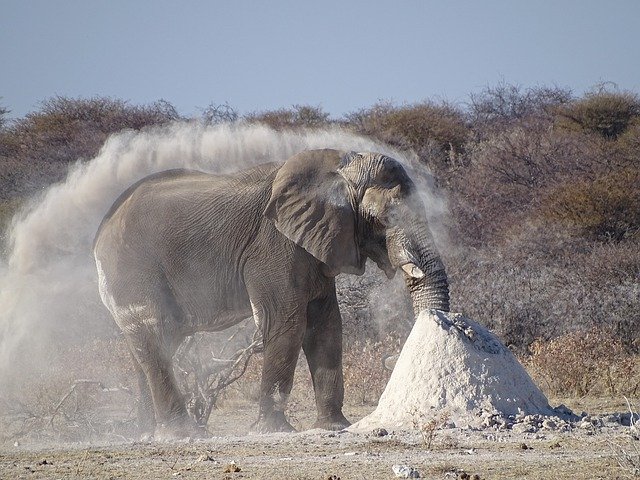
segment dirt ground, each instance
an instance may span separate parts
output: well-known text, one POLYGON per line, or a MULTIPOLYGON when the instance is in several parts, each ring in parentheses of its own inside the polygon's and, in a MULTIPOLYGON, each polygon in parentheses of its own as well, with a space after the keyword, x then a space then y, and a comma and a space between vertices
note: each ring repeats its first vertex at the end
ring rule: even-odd
MULTIPOLYGON (((121 478, 132 479, 165 478, 258 479, 272 478, 291 479, 395 479, 393 465, 406 465, 418 470, 422 478, 541 479, 600 479, 633 478, 630 468, 619 466, 622 448, 631 451, 639 445, 629 434, 629 427, 607 425, 591 429, 576 428, 568 432, 516 433, 512 431, 476 430, 453 428, 437 430, 430 449, 419 431, 390 431, 388 435, 380 437, 370 434, 338 433, 314 430, 291 434, 244 435, 256 415, 252 404, 217 411, 209 426, 214 436, 204 440, 168 443, 127 441, 105 444, 71 444, 52 446, 21 445, 5 446, 0 449, 0 478, 121 478)), ((593 414, 625 410, 622 405, 614 405, 606 401, 591 401, 587 406, 583 400, 568 406, 579 410, 580 405, 590 407, 593 414)), ((301 430, 311 423, 314 412, 310 409, 295 411, 294 423, 301 430)), ((353 420, 359 419, 374 407, 345 407, 345 413, 353 420)))

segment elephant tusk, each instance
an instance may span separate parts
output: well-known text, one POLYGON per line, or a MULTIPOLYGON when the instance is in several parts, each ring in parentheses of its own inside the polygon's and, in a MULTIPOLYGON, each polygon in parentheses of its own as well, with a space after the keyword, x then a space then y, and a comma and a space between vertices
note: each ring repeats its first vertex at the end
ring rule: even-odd
POLYGON ((414 264, 412 263, 406 263, 401 266, 402 270, 408 275, 411 277, 418 279, 423 278, 425 274, 424 273, 421 269, 414 264))

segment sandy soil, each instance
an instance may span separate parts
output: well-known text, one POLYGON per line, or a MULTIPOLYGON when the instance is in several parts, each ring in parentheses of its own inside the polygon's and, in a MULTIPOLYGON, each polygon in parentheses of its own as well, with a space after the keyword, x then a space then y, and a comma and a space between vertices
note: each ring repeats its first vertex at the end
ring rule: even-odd
MULTIPOLYGON (((382 438, 370 434, 337 433, 315 430, 292 434, 243 435, 255 416, 254 408, 249 405, 217 412, 208 429, 218 434, 205 440, 164 443, 151 442, 145 443, 127 442, 104 444, 71 444, 48 447, 30 445, 4 446, 0 451, 0 478, 183 478, 250 479, 278 478, 287 479, 395 479, 392 466, 398 464, 414 467, 425 478, 474 478, 526 479, 631 478, 629 471, 618 466, 618 446, 634 447, 628 427, 609 425, 591 429, 577 428, 569 432, 516 433, 512 431, 478 430, 451 428, 437 431, 431 448, 427 449, 423 437, 417 431, 391 432, 382 438), (241 471, 231 473, 229 466, 233 461, 241 471)), ((296 423, 300 429, 311 423, 313 413, 310 409, 296 412, 296 423)), ((350 419, 359 419, 373 407, 349 407, 344 410, 350 419)))

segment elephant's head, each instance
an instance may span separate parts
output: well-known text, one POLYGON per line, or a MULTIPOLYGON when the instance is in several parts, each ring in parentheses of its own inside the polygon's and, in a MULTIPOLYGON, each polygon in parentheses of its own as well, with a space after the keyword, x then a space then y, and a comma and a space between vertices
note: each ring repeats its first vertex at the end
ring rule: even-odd
POLYGON ((347 153, 334 150, 318 150, 303 152, 287 160, 278 172, 273 183, 272 193, 264 214, 274 221, 279 231, 328 266, 333 275, 341 272, 363 274, 366 258, 371 258, 391 279, 398 268, 402 268, 416 313, 426 307, 449 311, 449 291, 445 269, 435 249, 427 223, 424 208, 414 184, 400 163, 393 159, 377 153, 347 153))

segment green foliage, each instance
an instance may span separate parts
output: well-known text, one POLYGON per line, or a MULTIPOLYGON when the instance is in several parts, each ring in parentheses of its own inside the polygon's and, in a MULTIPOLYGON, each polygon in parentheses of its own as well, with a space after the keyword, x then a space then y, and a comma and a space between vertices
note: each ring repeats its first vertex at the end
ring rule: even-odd
POLYGON ((640 117, 640 98, 636 94, 629 92, 611 92, 604 90, 586 94, 584 98, 558 108, 558 126, 572 130, 584 131, 598 134, 607 139, 615 139, 625 132, 630 125, 640 117))

